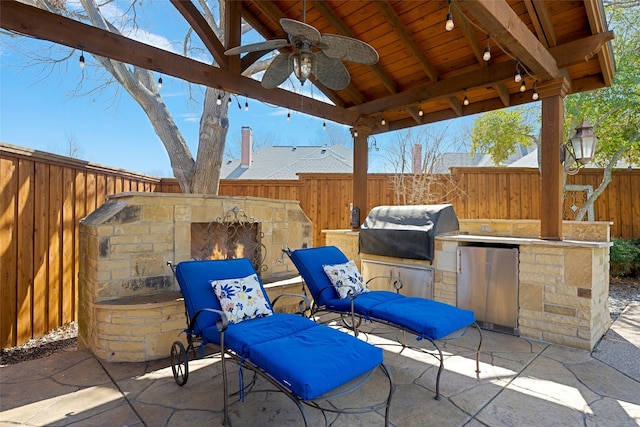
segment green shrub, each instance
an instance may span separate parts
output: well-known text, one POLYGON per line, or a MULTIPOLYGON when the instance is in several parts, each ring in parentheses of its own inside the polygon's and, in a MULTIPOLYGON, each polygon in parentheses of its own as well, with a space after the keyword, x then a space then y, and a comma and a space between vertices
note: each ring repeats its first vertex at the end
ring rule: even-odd
POLYGON ((638 276, 640 273, 640 237, 629 241, 617 238, 613 238, 613 245, 610 250, 610 273, 615 276, 638 276))

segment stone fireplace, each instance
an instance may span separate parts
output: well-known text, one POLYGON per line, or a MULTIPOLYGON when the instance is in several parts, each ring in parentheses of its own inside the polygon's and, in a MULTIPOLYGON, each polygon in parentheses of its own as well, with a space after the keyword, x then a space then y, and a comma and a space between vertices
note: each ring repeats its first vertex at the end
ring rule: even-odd
POLYGON ((186 326, 185 310, 178 286, 167 263, 195 259, 249 258, 265 284, 294 277, 297 273, 290 263, 283 262, 282 248, 312 246, 312 224, 297 202, 248 197, 232 197, 146 193, 124 193, 107 197, 106 203, 80 222, 79 313, 79 342, 100 359, 111 361, 142 361, 167 357, 171 344, 186 326))

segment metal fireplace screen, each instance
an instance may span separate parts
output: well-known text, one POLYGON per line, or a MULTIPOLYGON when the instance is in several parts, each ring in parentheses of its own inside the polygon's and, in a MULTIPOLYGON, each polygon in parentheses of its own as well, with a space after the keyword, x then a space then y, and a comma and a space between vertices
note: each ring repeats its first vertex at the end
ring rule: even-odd
POLYGON ((386 206, 379 206, 372 209, 365 220, 359 232, 359 251, 363 253, 402 258, 433 261, 434 252, 434 239, 438 234, 459 231, 459 222, 452 205, 447 205, 386 206))
POLYGON ((235 208, 226 213, 224 217, 220 217, 209 223, 191 223, 191 257, 198 260, 248 258, 258 273, 265 271, 267 266, 263 264, 266 254, 266 248, 261 242, 263 235, 260 224, 247 216, 243 210, 235 208))

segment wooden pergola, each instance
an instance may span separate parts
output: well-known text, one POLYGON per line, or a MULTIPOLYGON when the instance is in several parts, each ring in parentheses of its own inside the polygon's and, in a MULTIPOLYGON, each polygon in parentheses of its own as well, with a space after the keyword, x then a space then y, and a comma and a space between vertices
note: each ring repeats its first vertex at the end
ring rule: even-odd
POLYGON ((241 45, 241 22, 247 22, 266 39, 287 38, 278 21, 284 17, 302 21, 302 0, 263 1, 249 0, 225 0, 225 45, 215 34, 193 1, 172 0, 173 4, 212 54, 216 64, 209 65, 12 0, 2 0, 0 4, 0 22, 2 28, 64 45, 204 85, 350 126, 354 140, 353 204, 366 214, 368 152, 367 139, 371 135, 532 102, 534 84, 542 104, 541 193, 541 239, 562 240, 562 166, 560 162, 560 146, 563 141, 564 97, 569 94, 610 86, 614 75, 614 65, 610 42, 614 33, 608 31, 601 2, 597 0, 572 1, 532 0, 373 1, 313 0, 306 1, 306 22, 324 33, 345 35, 367 42, 378 51, 381 60, 373 66, 345 62, 351 77, 349 87, 334 92, 315 81, 311 81, 334 105, 315 99, 281 89, 264 89, 257 80, 242 76, 243 72, 265 53, 249 53, 243 56, 224 56, 225 49, 241 45), (456 25, 452 31, 445 31, 445 20, 448 12, 452 13, 456 25), (526 80, 526 91, 514 79, 517 67, 526 80), (485 61, 482 55, 488 43, 491 49, 491 60, 485 61))

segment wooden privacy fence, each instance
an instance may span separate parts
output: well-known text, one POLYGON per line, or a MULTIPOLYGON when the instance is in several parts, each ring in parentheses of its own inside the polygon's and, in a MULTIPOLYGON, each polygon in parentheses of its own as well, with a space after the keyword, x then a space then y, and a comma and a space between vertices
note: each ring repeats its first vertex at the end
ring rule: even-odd
MULTIPOLYGON (((158 192, 181 192, 175 179, 161 179, 53 155, 6 145, 0 143, 0 325, 2 347, 20 344, 76 319, 77 308, 78 246, 78 221, 103 204, 106 195, 129 191, 158 192)), ((537 169, 501 168, 455 168, 450 175, 436 176, 429 187, 430 193, 428 203, 452 203, 460 219, 538 219, 541 207, 539 177, 537 169)), ((353 200, 351 174, 301 174, 299 180, 259 181, 247 180, 222 180, 220 195, 264 197, 278 199, 297 200, 314 225, 314 246, 323 244, 322 229, 348 228, 350 221, 350 204, 353 200)), ((594 221, 613 221, 612 235, 625 238, 640 237, 640 169, 615 171, 612 182, 594 206, 594 221)), ((369 179, 368 207, 397 204, 399 199, 392 186, 393 174, 370 174, 369 179)), ((603 171, 587 169, 568 179, 570 185, 598 187, 603 171)), ((411 191, 412 179, 409 175, 407 189, 411 191)))

